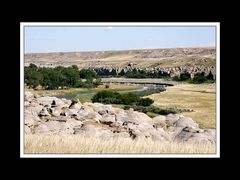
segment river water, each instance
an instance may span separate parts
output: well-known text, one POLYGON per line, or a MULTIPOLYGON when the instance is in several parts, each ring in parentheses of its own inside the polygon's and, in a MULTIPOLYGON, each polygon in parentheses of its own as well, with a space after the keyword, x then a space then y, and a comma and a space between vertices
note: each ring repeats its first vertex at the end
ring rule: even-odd
MULTIPOLYGON (((143 88, 130 90, 120 90, 115 92, 122 93, 136 92, 140 92, 150 89, 155 89, 164 88, 165 86, 158 85, 156 86, 157 85, 154 85, 150 86, 144 86, 143 88)), ((59 98, 72 99, 77 97, 92 96, 97 93, 95 92, 91 92, 87 93, 81 93, 71 94, 60 96, 57 97, 59 98)))
MULTIPOLYGON (((148 87, 144 87, 140 89, 128 90, 121 90, 115 92, 123 93, 136 92, 140 92, 148 89, 148 87)), ((93 95, 96 93, 94 92, 92 93, 84 93, 76 94, 76 97, 80 97, 85 96, 93 95)))

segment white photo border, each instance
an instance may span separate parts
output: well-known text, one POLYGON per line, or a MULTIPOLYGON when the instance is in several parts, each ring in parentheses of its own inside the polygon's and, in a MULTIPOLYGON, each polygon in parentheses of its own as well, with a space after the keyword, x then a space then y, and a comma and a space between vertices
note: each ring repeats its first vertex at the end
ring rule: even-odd
POLYGON ((123 22, 119 23, 111 22, 83 22, 85 23, 77 22, 20 22, 20 158, 219 158, 220 156, 220 22, 163 22, 165 23, 157 22, 152 23, 144 22, 126 22, 128 23, 123 22), (25 41, 24 32, 24 27, 35 27, 61 27, 65 26, 70 27, 85 27, 108 27, 108 26, 112 27, 117 26, 126 27, 130 26, 135 27, 188 27, 215 27, 215 31, 216 63, 216 125, 216 154, 56 154, 25 154, 24 151, 24 44, 25 46, 24 39, 25 41))

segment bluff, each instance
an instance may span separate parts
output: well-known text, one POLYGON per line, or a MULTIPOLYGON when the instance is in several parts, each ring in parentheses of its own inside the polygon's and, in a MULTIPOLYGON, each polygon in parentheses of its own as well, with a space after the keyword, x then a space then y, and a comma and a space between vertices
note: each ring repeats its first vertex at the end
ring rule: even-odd
POLYGON ((138 70, 145 70, 149 72, 159 72, 164 75, 172 77, 187 73, 193 77, 197 73, 203 73, 205 76, 212 75, 214 80, 216 75, 216 49, 213 47, 201 47, 197 48, 175 48, 153 49, 132 50, 116 51, 106 51, 84 52, 67 52, 45 53, 33 53, 25 54, 24 59, 25 65, 30 65, 28 64, 33 63, 39 66, 55 67, 58 66, 67 66, 76 65, 80 68, 90 68, 94 69, 100 75, 105 76, 109 76, 124 75, 127 71, 135 69, 138 70))

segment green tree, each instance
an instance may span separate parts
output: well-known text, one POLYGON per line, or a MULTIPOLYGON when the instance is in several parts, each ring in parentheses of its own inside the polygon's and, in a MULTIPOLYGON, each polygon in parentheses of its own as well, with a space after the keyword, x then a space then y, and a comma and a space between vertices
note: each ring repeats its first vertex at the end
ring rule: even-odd
POLYGON ((29 68, 33 71, 37 71, 38 69, 38 67, 34 64, 31 63, 29 66, 29 68))
POLYGON ((204 83, 204 82, 208 81, 208 78, 203 75, 204 74, 198 73, 197 74, 196 73, 194 77, 191 82, 191 83, 198 84, 204 83))
POLYGON ((31 71, 30 73, 29 71, 28 77, 25 81, 27 85, 28 86, 35 89, 36 87, 40 85, 43 80, 43 78, 42 74, 36 71, 31 71))
POLYGON ((117 103, 115 104, 121 103, 120 100, 121 102, 121 97, 120 99, 121 95, 119 93, 111 91, 103 90, 95 94, 92 98, 92 102, 110 103, 117 103))
POLYGON ((58 66, 54 68, 44 67, 38 67, 34 64, 30 64, 30 65, 24 68, 24 76, 25 82, 28 86, 36 88, 39 85, 46 89, 57 89, 60 87, 84 87, 89 88, 96 87, 101 84, 101 79, 96 75, 95 71, 94 71, 90 69, 81 69, 81 74, 77 66, 75 65, 68 67, 58 66), (80 77, 80 73, 82 77, 86 78, 85 82, 82 81, 80 77))
POLYGON ((79 72, 79 74, 80 78, 87 79, 92 79, 97 77, 97 76, 96 72, 92 69, 88 68, 90 69, 81 69, 79 72))
POLYGON ((140 100, 139 96, 135 95, 137 94, 129 93, 125 93, 127 94, 122 94, 121 99, 123 104, 128 105, 133 104, 140 100))

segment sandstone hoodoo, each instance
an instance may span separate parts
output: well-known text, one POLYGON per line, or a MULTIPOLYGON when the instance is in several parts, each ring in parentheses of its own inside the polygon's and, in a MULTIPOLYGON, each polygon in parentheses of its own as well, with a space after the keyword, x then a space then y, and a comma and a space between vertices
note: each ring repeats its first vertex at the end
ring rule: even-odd
POLYGON ((98 103, 82 103, 76 100, 72 100, 61 99, 54 97, 43 97, 35 96, 29 92, 25 92, 25 114, 24 121, 26 134, 60 135, 79 135, 85 137, 91 137, 105 139, 110 138, 129 138, 135 140, 140 138, 149 139, 156 141, 164 141, 189 142, 193 143, 206 142, 213 143, 216 141, 215 136, 215 129, 200 129, 196 123, 190 118, 175 114, 169 114, 165 116, 158 116, 152 119, 143 113, 131 110, 125 110, 98 103))

